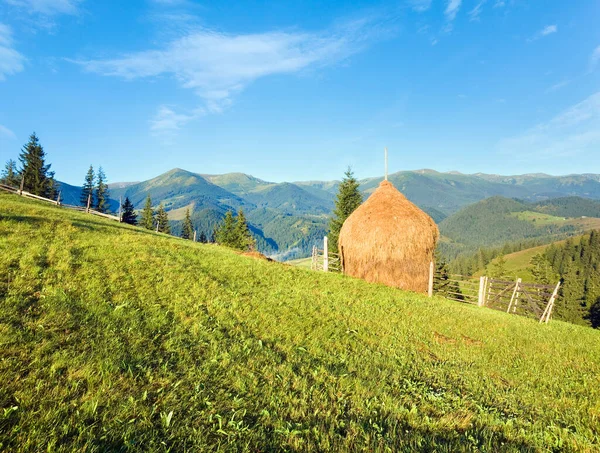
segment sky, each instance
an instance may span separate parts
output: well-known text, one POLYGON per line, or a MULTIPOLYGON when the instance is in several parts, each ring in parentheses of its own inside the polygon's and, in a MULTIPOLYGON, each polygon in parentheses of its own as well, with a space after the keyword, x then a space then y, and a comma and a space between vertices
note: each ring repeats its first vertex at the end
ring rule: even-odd
POLYGON ((389 147, 389 172, 426 168, 471 173, 519 174, 545 172, 553 175, 600 172, 600 0, 421 0, 330 2, 299 0, 293 2, 158 0, 0 0, 0 163, 16 158, 32 131, 36 131, 58 180, 80 185, 89 165, 102 166, 110 182, 145 180, 176 167, 204 174, 244 172, 268 181, 339 180, 349 164, 359 178, 383 175, 383 147, 389 147))

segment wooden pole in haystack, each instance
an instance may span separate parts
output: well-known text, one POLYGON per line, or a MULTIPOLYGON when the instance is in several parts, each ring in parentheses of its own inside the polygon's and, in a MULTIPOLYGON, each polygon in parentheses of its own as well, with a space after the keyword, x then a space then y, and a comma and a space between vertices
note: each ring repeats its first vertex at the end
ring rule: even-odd
POLYGON ((385 167, 384 172, 386 182, 388 179, 388 151, 387 147, 384 148, 385 160, 385 167))

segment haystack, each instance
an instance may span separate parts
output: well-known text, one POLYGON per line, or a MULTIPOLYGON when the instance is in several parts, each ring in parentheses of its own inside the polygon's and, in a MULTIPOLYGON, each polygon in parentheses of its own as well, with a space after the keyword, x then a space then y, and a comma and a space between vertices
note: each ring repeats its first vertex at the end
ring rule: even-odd
POLYGON ((413 204, 388 181, 383 181, 374 193, 346 219, 340 231, 338 245, 344 273, 371 282, 376 282, 418 292, 427 292, 430 266, 439 234, 438 228, 430 216, 413 204))

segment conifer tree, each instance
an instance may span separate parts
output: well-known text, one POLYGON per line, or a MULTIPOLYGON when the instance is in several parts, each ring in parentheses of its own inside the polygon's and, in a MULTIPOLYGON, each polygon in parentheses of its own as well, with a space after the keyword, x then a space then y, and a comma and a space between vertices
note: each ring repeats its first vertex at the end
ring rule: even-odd
POLYGON ((38 139, 34 131, 31 135, 27 144, 25 144, 19 157, 20 162, 22 166, 18 176, 23 178, 23 190, 42 197, 49 198, 54 198, 56 195, 56 183, 54 179, 54 172, 50 171, 51 164, 46 164, 45 159, 46 155, 38 139))
POLYGON ((235 222, 231 211, 227 211, 223 223, 215 229, 215 242, 221 245, 231 246, 235 239, 235 222))
POLYGON ((150 194, 148 194, 146 200, 144 208, 142 214, 140 225, 145 228, 151 230, 155 229, 155 214, 152 205, 150 194))
POLYGON ((345 175, 338 189, 333 216, 330 220, 329 227, 329 233, 328 237, 329 245, 334 251, 338 251, 338 241, 341 228, 344 222, 353 211, 361 205, 362 201, 362 196, 359 190, 359 183, 355 178, 350 166, 345 173, 345 175))
POLYGON ((233 236, 234 240, 233 247, 243 251, 249 250, 253 250, 255 246, 255 241, 251 234, 244 214, 242 208, 238 212, 233 236))
POLYGON ((137 225, 137 216, 134 210, 134 206, 127 196, 122 206, 122 219, 121 217, 122 222, 133 225, 137 225))
POLYGON ((199 238, 199 242, 202 243, 207 243, 208 241, 205 233, 203 232, 201 232, 199 238))
POLYGON ((107 212, 109 207, 109 196, 108 187, 106 183, 106 177, 101 166, 98 170, 96 178, 96 195, 95 193, 96 202, 95 206, 97 211, 102 212, 107 212))
POLYGON ((503 254, 500 254, 492 265, 491 274, 491 276, 497 278, 501 278, 505 276, 506 272, 506 261, 503 254))
POLYGON ((80 202, 82 206, 87 206, 88 200, 90 198, 90 206, 95 206, 94 199, 94 191, 95 175, 94 170, 91 164, 85 176, 84 184, 83 184, 80 198, 80 202))
POLYGON ((194 230, 190 214, 190 212, 189 207, 186 211, 185 219, 184 219, 181 237, 185 239, 193 239, 194 230))
POLYGON ((5 168, 2 173, 0 180, 1 183, 12 187, 19 187, 20 182, 18 174, 17 166, 15 160, 9 159, 6 163, 5 168))
POLYGON ((163 233, 170 234, 170 226, 168 216, 166 212, 162 203, 160 203, 157 212, 156 216, 156 220, 158 224, 157 231, 163 233))

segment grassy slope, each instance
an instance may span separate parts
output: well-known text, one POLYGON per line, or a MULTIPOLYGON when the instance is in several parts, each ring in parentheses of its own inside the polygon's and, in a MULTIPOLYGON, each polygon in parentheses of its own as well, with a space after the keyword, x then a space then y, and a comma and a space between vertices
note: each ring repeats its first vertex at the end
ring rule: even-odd
POLYGON ((600 441, 600 332, 556 321, 542 326, 529 319, 404 292, 332 274, 323 274, 241 256, 225 249, 183 241, 0 193, 0 451, 102 451, 295 450, 412 451, 416 449, 444 451, 477 450, 485 451, 594 450, 600 441))
MULTIPOLYGON (((505 267, 507 275, 520 278, 525 282, 537 283, 536 280, 530 271, 530 263, 532 258, 539 253, 543 253, 545 249, 552 244, 548 244, 526 249, 520 251, 505 255, 504 258, 506 262, 505 267)), ((583 236, 575 236, 570 239, 577 245, 583 236)), ((552 243, 555 244, 564 244, 567 240, 563 240, 552 243)), ((477 276, 486 274, 485 272, 481 271, 476 274, 477 276)), ((497 262, 497 258, 491 261, 491 265, 497 262)))

